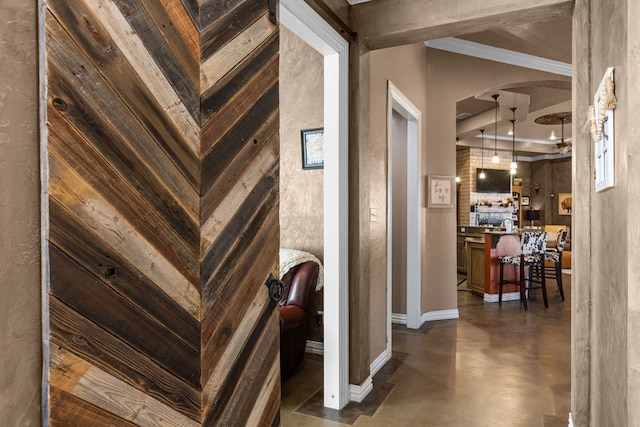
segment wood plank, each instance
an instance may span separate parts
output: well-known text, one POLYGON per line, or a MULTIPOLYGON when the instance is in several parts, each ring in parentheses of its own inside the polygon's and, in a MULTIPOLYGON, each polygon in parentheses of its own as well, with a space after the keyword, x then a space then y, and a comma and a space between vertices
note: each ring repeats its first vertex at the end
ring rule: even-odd
MULTIPOLYGON (((257 133, 260 128, 280 119, 272 114, 278 111, 278 104, 279 100, 278 85, 276 84, 269 89, 261 98, 255 101, 255 105, 220 139, 212 144, 212 149, 203 156, 202 163, 202 176, 201 181, 204 189, 208 188, 243 147, 243 144, 252 143, 251 136, 257 133)), ((203 139, 208 139, 210 133, 214 133, 216 124, 212 123, 203 130, 203 139)))
MULTIPOLYGON (((242 316, 251 308, 250 304, 255 294, 264 283, 268 274, 277 268, 277 250, 278 246, 277 235, 265 232, 249 245, 243 245, 236 250, 241 257, 235 265, 228 258, 220 271, 229 272, 228 276, 219 276, 210 281, 209 287, 212 298, 208 299, 207 309, 203 311, 207 314, 202 325, 203 360, 202 371, 207 382, 209 374, 218 363, 224 363, 223 357, 233 357, 233 353, 224 353, 233 335, 239 332, 239 328, 242 323, 242 316), (224 301, 224 305, 220 306, 220 301, 224 301)), ((264 222, 264 226, 277 224, 277 215, 273 215, 264 222)))
POLYGON ((60 205, 56 200, 52 198, 49 205, 49 211, 51 227, 49 241, 84 267, 98 277, 122 295, 128 298, 150 316, 163 319, 163 323, 171 330, 180 331, 180 337, 191 346, 200 349, 200 323, 165 293, 156 286, 152 281, 90 229, 80 222, 73 220, 73 215, 60 205))
POLYGON ((97 234, 137 268, 195 318, 200 320, 200 296, 197 288, 184 276, 178 271, 123 218, 110 204, 105 201, 71 169, 55 156, 49 155, 50 168, 49 189, 50 196, 66 207, 82 222, 94 230, 97 234))
POLYGON ((201 92, 205 92, 246 57, 255 49, 268 39, 271 34, 278 28, 269 21, 268 13, 262 17, 227 44, 201 63, 201 84, 200 88, 201 92))
POLYGON ((49 422, 51 427, 80 427, 84 426, 101 427, 135 427, 135 424, 129 422, 84 401, 70 394, 55 387, 49 387, 49 396, 51 403, 49 422))
POLYGON ((202 13, 205 15, 200 36, 201 56, 201 62, 203 62, 229 42, 245 29, 255 22, 263 15, 268 12, 268 2, 261 0, 250 0, 227 2, 221 5, 219 0, 207 1, 202 4, 202 13), (214 16, 213 20, 210 16, 214 16), (223 7, 224 11, 220 10, 223 7), (219 9, 214 11, 215 8, 219 9))
POLYGON ((258 395, 258 398, 248 417, 246 424, 254 426, 268 426, 279 425, 279 421, 281 387, 280 374, 280 360, 277 356, 272 365, 268 375, 267 380, 258 395))
POLYGON ((96 17, 114 42, 134 68, 142 80, 153 87, 152 91, 162 107, 173 121, 180 133, 184 135, 190 143, 190 147, 194 153, 199 153, 199 125, 193 118, 144 46, 139 37, 131 35, 131 29, 126 20, 119 11, 116 5, 109 0, 81 0, 94 12, 96 17))
POLYGON ((51 385, 115 415, 138 425, 153 427, 159 426, 194 427, 201 424, 185 416, 132 387, 124 382, 110 375, 63 349, 53 346, 51 350, 51 385))
POLYGON ((199 99, 200 95, 198 89, 200 84, 193 84, 188 77, 174 53, 166 42, 160 30, 152 20, 139 0, 112 0, 118 7, 120 11, 142 42, 147 51, 154 60, 185 106, 191 114, 195 121, 199 123, 199 99))
MULTIPOLYGON (((192 348, 176 336, 174 332, 163 326, 162 320, 149 317, 126 299, 59 250, 50 244, 51 285, 50 294, 83 317, 92 321, 127 345, 146 355, 156 363, 197 389, 200 383, 200 350, 192 348)), ((56 302, 52 298, 51 305, 56 302)))
MULTIPOLYGON (((201 198, 201 217, 203 222, 207 221, 218 208, 231 189, 238 181, 242 180, 246 170, 256 161, 259 156, 267 155, 272 152, 277 155, 279 148, 279 131, 278 112, 276 111, 267 119, 262 127, 254 134, 248 136, 248 141, 257 141, 257 143, 251 144, 246 144, 240 148, 238 153, 228 160, 229 167, 222 169, 213 182, 203 189, 203 194, 201 198)), ((203 162, 203 171, 216 166, 203 162)), ((216 158, 209 158, 213 161, 216 158)))
MULTIPOLYGON (((209 117, 227 104, 249 81, 253 79, 258 72, 269 62, 274 58, 278 56, 279 44, 279 31, 275 31, 259 48, 255 50, 240 63, 230 72, 207 91, 203 93, 201 101, 201 123, 204 125, 209 117)), ((206 152, 211 148, 203 146, 201 152, 206 152)))
MULTIPOLYGON (((201 264, 201 280, 203 284, 212 276, 217 268, 221 265, 223 260, 230 252, 236 243, 237 239, 243 237, 250 230, 258 228, 254 222, 263 220, 271 209, 278 206, 278 192, 277 169, 280 165, 275 166, 260 180, 248 198, 242 204, 213 242, 208 252, 202 253, 201 264)), ((202 289, 203 301, 206 301, 206 291, 202 289)), ((256 234, 249 234, 246 238, 251 238, 256 234)))
POLYGON ((212 340, 208 340, 207 346, 203 347, 202 356, 203 363, 201 377, 201 383, 203 384, 202 395, 203 402, 213 402, 220 389, 224 382, 226 375, 231 369, 235 360, 242 350, 246 343, 251 333, 259 323, 265 312, 268 308, 269 301, 267 287, 258 289, 246 312, 237 327, 235 333, 231 334, 227 343, 224 343, 224 348, 218 359, 217 363, 211 363, 209 355, 214 351, 217 344, 212 340))
POLYGON ((199 30, 199 21, 200 23, 199 14, 199 0, 180 0, 183 6, 191 20, 194 26, 199 30))
MULTIPOLYGON (((200 34, 198 29, 190 17, 188 12, 183 4, 174 0, 149 0, 150 8, 156 9, 162 7, 166 12, 170 19, 174 28, 180 35, 180 37, 186 45, 187 51, 194 59, 197 63, 198 81, 199 79, 200 47, 200 34), (153 6, 157 4, 159 6, 153 6)), ((194 86, 199 88, 199 84, 194 86)))
POLYGON ((269 144, 253 157, 242 163, 245 167, 233 167, 228 169, 235 171, 239 174, 239 178, 235 179, 235 184, 221 198, 220 202, 215 210, 204 222, 201 228, 201 254, 208 253, 214 241, 222 232, 226 224, 230 222, 232 218, 241 208, 242 204, 250 195, 259 182, 279 160, 277 156, 277 147, 274 147, 275 144, 269 144))
POLYGON ((223 106, 217 111, 205 119, 210 123, 206 134, 207 142, 202 144, 202 152, 205 153, 211 148, 209 144, 215 141, 219 141, 248 111, 252 109, 256 100, 261 98, 269 89, 278 83, 279 69, 279 58, 276 56, 262 69, 258 71, 250 81, 245 85, 237 90, 233 97, 223 106))
POLYGON ((49 151, 59 158, 64 158, 67 163, 94 188, 100 189, 101 196, 111 202, 118 211, 129 222, 136 225, 141 234, 169 260, 172 264, 186 275, 192 277, 200 272, 197 257, 198 249, 198 237, 193 229, 195 225, 185 226, 171 217, 163 216, 167 211, 158 207, 154 197, 144 197, 136 189, 136 185, 130 185, 127 179, 116 171, 109 162, 96 152, 94 147, 66 123, 58 111, 50 106, 48 110, 49 127, 49 151))
POLYGON ((230 13, 238 13, 237 8, 242 5, 242 3, 248 0, 199 0, 200 4, 200 26, 201 32, 207 27, 213 23, 222 19, 230 13))
POLYGON ((259 398, 259 394, 263 387, 269 380, 270 369, 265 369, 265 365, 271 367, 272 361, 278 359, 279 343, 279 335, 276 313, 272 311, 269 321, 265 324, 264 329, 256 329, 231 370, 223 387, 208 411, 204 414, 204 425, 247 425, 248 417, 259 398))
MULTIPOLYGON (((122 152, 121 156, 127 156, 123 166, 128 166, 125 176, 139 168, 138 174, 149 175, 148 180, 155 183, 155 192, 168 192, 167 200, 175 200, 194 222, 198 216, 198 200, 197 191, 176 168, 175 163, 149 135, 109 86, 100 76, 97 70, 87 61, 83 63, 75 63, 69 55, 75 55, 78 59, 77 52, 72 49, 63 53, 59 50, 50 54, 48 59, 49 85, 49 101, 59 111, 93 144, 102 145, 101 149, 112 153, 117 150, 122 152), (73 69, 73 74, 68 72, 69 67, 73 69)), ((52 26, 47 26, 47 31, 51 30, 52 26)), ((61 42, 62 37, 56 39, 61 42)))
POLYGON ((186 13, 186 10, 175 1, 159 0, 144 0, 143 5, 147 13, 163 36, 178 61, 185 72, 191 83, 199 94, 199 70, 200 58, 199 39, 198 32, 186 13))
POLYGON ((197 421, 200 415, 200 397, 199 388, 190 385, 155 363, 145 355, 128 346, 99 326, 77 313, 54 297, 51 306, 51 342, 72 352, 79 357, 109 374, 127 383, 141 392, 148 394, 164 404, 197 421))
POLYGON ((49 3, 49 8, 55 15, 55 19, 47 19, 47 25, 56 38, 49 43, 50 48, 55 50, 55 44, 63 44, 68 54, 74 55, 79 47, 87 57, 75 57, 75 61, 81 67, 86 66, 85 62, 91 61, 104 79, 150 135, 162 149, 194 188, 198 188, 199 181, 197 155, 190 147, 200 143, 188 140, 195 137, 184 133, 176 126, 152 92, 153 87, 142 81, 130 63, 126 59, 118 47, 89 9, 81 2, 76 3, 58 1, 49 3), (60 29, 61 25, 69 35, 60 29))

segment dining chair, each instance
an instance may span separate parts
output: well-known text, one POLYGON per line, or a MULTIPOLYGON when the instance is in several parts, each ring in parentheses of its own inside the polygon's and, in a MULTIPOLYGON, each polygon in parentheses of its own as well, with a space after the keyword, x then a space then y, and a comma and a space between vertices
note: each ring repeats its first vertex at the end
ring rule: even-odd
POLYGON ((545 253, 545 263, 554 265, 551 266, 545 265, 544 271, 547 278, 555 278, 562 300, 565 300, 563 289, 562 276, 562 255, 566 244, 568 233, 567 229, 559 229, 557 233, 556 242, 556 246, 551 248, 546 248, 545 253))
POLYGON ((532 273, 533 269, 539 269, 543 271, 544 265, 547 236, 546 232, 536 231, 524 231, 521 235, 521 249, 520 254, 502 256, 498 258, 500 267, 499 282, 499 303, 502 303, 503 286, 510 283, 519 285, 520 293, 520 299, 524 305, 524 309, 528 310, 527 296, 526 293, 528 290, 541 288, 542 290, 545 308, 548 308, 548 302, 546 288, 546 274, 541 274, 534 278, 532 273), (505 265, 519 266, 518 280, 508 280, 504 279, 504 269, 505 265), (527 279, 525 267, 528 267, 529 274, 527 279), (534 283, 540 285, 534 287, 534 283), (527 288, 527 282, 529 282, 529 286, 527 288))

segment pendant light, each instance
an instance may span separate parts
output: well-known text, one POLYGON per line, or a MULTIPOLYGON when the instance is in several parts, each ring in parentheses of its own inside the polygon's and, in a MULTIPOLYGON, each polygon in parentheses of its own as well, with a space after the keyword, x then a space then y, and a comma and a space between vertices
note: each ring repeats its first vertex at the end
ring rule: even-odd
POLYGON ((496 164, 499 163, 500 159, 497 152, 497 132, 498 110, 499 106, 498 102, 499 94, 492 95, 495 103, 495 109, 494 132, 494 154, 492 158, 492 163, 496 164))
POLYGON ((481 172, 479 175, 480 180, 481 179, 485 179, 486 175, 484 169, 484 134, 485 130, 481 128, 480 132, 481 132, 481 159, 481 166, 482 164, 481 172))
POLYGON ((513 114, 513 119, 511 120, 512 124, 513 135, 512 136, 512 161, 510 165, 510 173, 511 175, 515 175, 517 171, 517 165, 515 153, 515 128, 516 118, 515 114, 517 110, 517 107, 512 107, 511 110, 513 114))

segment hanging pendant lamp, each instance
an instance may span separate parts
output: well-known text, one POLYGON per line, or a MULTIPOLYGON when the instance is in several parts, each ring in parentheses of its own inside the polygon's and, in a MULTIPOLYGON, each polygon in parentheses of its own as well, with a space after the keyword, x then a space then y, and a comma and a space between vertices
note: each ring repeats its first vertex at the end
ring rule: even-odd
POLYGON ((494 132, 494 154, 492 158, 492 163, 496 164, 499 163, 500 159, 497 152, 497 132, 498 110, 499 106, 498 102, 499 94, 492 95, 495 103, 495 109, 494 132))
POLYGON ((482 129, 480 130, 481 134, 481 173, 479 174, 479 178, 481 179, 485 179, 486 175, 484 169, 484 133, 485 131, 486 130, 482 129))
POLYGON ((517 110, 517 107, 512 107, 511 110, 513 114, 513 119, 511 120, 512 124, 513 135, 512 136, 512 161, 510 165, 510 174, 514 176, 517 172, 517 163, 515 153, 515 128, 516 118, 515 114, 517 110))

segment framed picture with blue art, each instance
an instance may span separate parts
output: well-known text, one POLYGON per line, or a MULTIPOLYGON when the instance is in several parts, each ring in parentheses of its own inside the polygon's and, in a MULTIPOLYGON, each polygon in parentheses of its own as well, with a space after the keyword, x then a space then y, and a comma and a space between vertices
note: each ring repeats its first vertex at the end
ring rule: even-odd
POLYGON ((322 169, 324 166, 324 129, 312 129, 310 130, 302 130, 301 133, 302 155, 302 169, 322 169))

